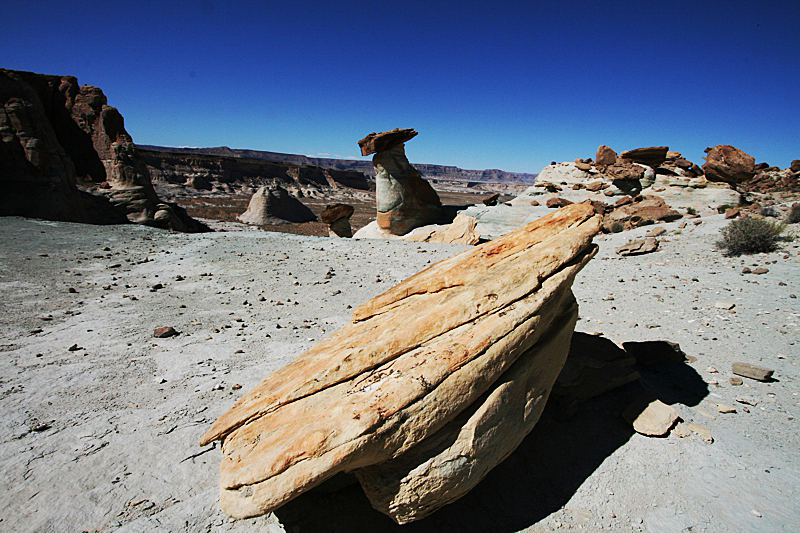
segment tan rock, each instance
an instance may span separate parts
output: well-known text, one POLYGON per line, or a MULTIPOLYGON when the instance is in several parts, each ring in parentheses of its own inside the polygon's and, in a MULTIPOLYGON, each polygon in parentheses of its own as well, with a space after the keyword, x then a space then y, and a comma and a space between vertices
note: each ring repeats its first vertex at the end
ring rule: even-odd
POLYGON ((709 430, 700 424, 693 423, 688 425, 688 429, 695 433, 708 442, 712 444, 714 440, 709 430))
POLYGON ((736 362, 732 364, 732 372, 740 376, 746 377, 760 381, 769 381, 772 377, 774 370, 759 367, 745 363, 736 362))
POLYGON ((351 471, 399 457, 439 431, 484 394, 498 387, 497 381, 521 355, 547 340, 564 326, 562 321, 574 304, 570 289, 572 279, 598 250, 590 241, 601 224, 590 205, 576 204, 557 211, 518 230, 429 267, 356 309, 349 323, 264 380, 226 412, 201 439, 201 445, 222 438, 221 488, 220 503, 225 512, 237 518, 267 513, 340 471, 351 471))
POLYGON ((425 242, 449 244, 455 244, 476 245, 480 240, 480 235, 476 230, 477 219, 466 215, 457 215, 452 224, 441 230, 430 230, 419 232, 415 230, 408 235, 404 236, 403 240, 414 242, 425 242))
POLYGON ((662 436, 668 433, 670 429, 675 423, 679 419, 679 415, 676 409, 656 399, 652 399, 644 397, 640 397, 629 406, 623 413, 623 417, 631 423, 635 431, 641 434, 652 436, 662 436))
POLYGON ((554 382, 566 359, 577 315, 577 304, 572 297, 563 301, 561 314, 543 339, 526 352, 499 378, 490 391, 433 436, 395 459, 356 470, 355 474, 374 508, 388 515, 399 524, 421 519, 466 494, 493 468, 514 451, 540 418, 554 382))

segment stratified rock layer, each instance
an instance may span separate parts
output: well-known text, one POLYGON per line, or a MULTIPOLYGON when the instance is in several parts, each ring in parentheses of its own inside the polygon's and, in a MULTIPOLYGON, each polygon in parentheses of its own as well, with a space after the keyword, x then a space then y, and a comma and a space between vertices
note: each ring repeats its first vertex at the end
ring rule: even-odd
POLYGON ((222 438, 221 509, 235 517, 253 516, 269 512, 340 471, 351 471, 397 459, 379 476, 387 482, 363 482, 375 506, 400 522, 417 519, 466 492, 517 445, 535 422, 566 356, 577 307, 571 292, 572 279, 598 250, 590 241, 601 225, 591 206, 575 204, 555 212, 509 234, 431 266, 356 309, 350 323, 274 373, 246 395, 201 438, 201 445, 222 438), (409 484, 407 466, 432 454, 443 459, 460 450, 472 450, 461 471, 448 478, 440 468, 449 488, 436 492, 425 479, 415 477, 409 484), (443 442, 457 443, 456 447, 442 446, 443 442))

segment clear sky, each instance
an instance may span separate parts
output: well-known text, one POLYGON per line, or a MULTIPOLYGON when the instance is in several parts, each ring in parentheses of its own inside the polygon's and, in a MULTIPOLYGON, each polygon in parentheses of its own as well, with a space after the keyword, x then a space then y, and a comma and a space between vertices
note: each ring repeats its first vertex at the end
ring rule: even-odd
POLYGON ((100 87, 125 118, 126 127, 136 143, 172 146, 218 146, 361 159, 356 141, 373 131, 412 127, 420 134, 405 146, 410 161, 534 173, 550 162, 592 157, 601 143, 618 151, 664 144, 700 165, 705 147, 730 143, 762 161, 784 168, 800 156, 800 1, 760 2, 661 1, 655 2, 568 2, 436 1, 224 2, 209 0, 177 2, 7 1, 0 48, 0 67, 76 77, 80 83, 100 87))

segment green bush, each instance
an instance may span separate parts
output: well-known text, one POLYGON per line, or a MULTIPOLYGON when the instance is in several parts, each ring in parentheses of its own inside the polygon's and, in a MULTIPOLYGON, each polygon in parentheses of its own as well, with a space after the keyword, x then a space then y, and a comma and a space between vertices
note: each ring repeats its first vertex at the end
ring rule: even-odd
POLYGON ((723 214, 729 209, 732 208, 737 207, 731 204, 724 204, 717 207, 717 209, 718 213, 723 214))
POLYGON ((618 233, 623 231, 624 227, 622 223, 620 222, 614 222, 611 226, 611 232, 614 233, 618 233))
POLYGON ((696 209, 692 207, 688 207, 687 210, 687 214, 691 215, 695 215, 697 213, 696 209))
POLYGON ((715 243, 716 247, 721 250, 727 256, 738 256, 744 254, 751 254, 775 251, 786 227, 784 224, 751 217, 745 217, 734 220, 720 230, 722 238, 715 243))
POLYGON ((800 204, 794 204, 790 209, 786 219, 786 223, 791 224, 800 223, 800 204))

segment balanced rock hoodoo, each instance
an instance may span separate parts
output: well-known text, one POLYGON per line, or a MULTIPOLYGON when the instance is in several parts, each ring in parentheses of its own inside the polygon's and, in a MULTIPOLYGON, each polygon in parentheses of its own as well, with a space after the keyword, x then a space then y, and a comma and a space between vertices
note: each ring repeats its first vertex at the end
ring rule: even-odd
POLYGON ((375 171, 377 215, 377 224, 383 230, 394 235, 404 235, 414 228, 441 222, 443 215, 440 198, 433 188, 409 162, 404 152, 404 143, 418 134, 412 129, 396 129, 380 133, 372 133, 358 142, 363 156, 374 154, 373 165, 375 171))
POLYGON ((414 521, 461 497, 515 449, 538 420, 566 357, 577 316, 577 304, 570 288, 575 276, 598 251, 592 240, 600 226, 600 217, 586 204, 572 204, 496 240, 478 246, 429 267, 357 308, 348 324, 266 378, 225 413, 201 439, 203 445, 222 439, 220 506, 234 518, 266 514, 339 472, 354 472, 374 507, 401 523, 414 521))

